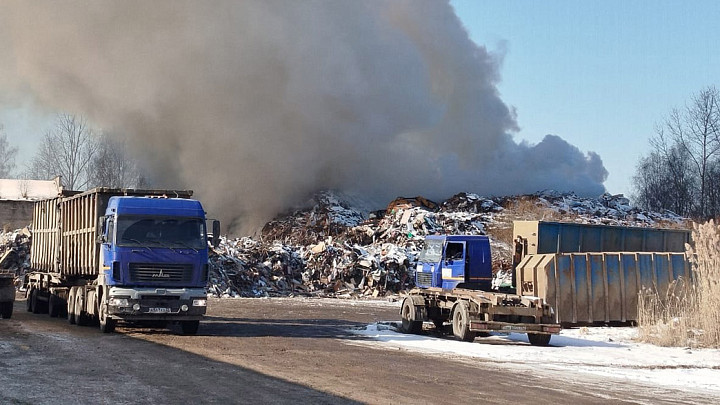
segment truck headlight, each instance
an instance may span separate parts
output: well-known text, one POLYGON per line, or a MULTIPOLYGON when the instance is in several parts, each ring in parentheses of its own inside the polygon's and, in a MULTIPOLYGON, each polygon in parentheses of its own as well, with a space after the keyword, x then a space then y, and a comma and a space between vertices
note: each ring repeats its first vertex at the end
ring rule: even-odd
POLYGON ((127 298, 110 298, 108 301, 108 305, 112 306, 125 307, 129 306, 130 305, 127 298))
POLYGON ((195 306, 206 306, 207 304, 207 300, 205 299, 193 299, 193 301, 192 305, 195 306))

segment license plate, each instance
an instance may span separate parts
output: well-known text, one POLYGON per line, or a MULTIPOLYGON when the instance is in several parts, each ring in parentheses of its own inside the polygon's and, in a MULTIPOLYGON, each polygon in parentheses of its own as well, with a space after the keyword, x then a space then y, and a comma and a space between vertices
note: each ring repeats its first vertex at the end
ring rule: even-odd
POLYGON ((148 313, 167 313, 171 312, 171 308, 163 307, 152 307, 148 309, 148 313))
POLYGON ((503 330, 522 331, 526 330, 525 329, 525 328, 521 326, 516 326, 509 325, 501 327, 503 330))

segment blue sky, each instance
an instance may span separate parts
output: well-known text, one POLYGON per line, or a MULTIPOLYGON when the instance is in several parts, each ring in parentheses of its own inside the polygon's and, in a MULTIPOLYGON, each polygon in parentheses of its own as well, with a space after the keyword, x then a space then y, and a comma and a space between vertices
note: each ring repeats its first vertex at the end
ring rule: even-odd
POLYGON ((557 134, 584 151, 597 151, 610 173, 606 185, 609 192, 630 194, 631 179, 640 156, 646 152, 656 124, 661 122, 674 107, 680 107, 696 93, 710 85, 720 86, 720 3, 712 1, 551 1, 490 1, 452 0, 453 6, 474 41, 490 50, 505 53, 499 88, 503 101, 516 108, 520 130, 515 139, 538 143, 545 134, 557 134))

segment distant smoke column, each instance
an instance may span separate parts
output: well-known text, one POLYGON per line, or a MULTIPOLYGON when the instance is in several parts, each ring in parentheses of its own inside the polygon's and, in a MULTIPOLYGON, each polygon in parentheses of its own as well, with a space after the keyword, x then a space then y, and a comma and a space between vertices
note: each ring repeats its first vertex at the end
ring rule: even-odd
POLYGON ((382 203, 398 195, 422 194, 437 199, 465 190, 486 194, 517 193, 549 188, 586 194, 601 193, 606 172, 598 155, 586 155, 558 137, 550 136, 536 146, 515 143, 511 135, 516 129, 514 113, 497 94, 500 57, 471 42, 449 3, 436 1, 337 1, 246 1, 190 2, 176 1, 0 2, 0 34, 10 39, 4 54, 12 56, 0 64, 0 89, 16 95, 26 89, 44 106, 88 115, 96 124, 129 134, 136 151, 144 157, 158 187, 193 187, 210 212, 242 232, 254 229, 276 213, 301 202, 318 189, 331 188, 365 193, 382 203))

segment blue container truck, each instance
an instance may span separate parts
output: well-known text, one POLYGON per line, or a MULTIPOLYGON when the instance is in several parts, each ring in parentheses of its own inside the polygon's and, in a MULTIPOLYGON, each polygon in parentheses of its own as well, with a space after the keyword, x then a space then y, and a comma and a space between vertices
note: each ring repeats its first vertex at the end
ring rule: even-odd
MULTIPOLYGON (((183 334, 195 334, 206 311, 207 299, 206 286, 208 278, 208 237, 207 220, 200 202, 192 199, 191 190, 142 190, 97 188, 81 193, 68 191, 56 198, 40 201, 35 204, 32 228, 31 270, 26 276, 27 310, 36 313, 49 313, 50 317, 66 316, 70 324, 82 325, 98 323, 102 332, 112 332, 118 321, 133 323, 151 322, 155 324, 180 323, 183 334)), ((212 221, 212 243, 216 246, 220 230, 218 221, 212 221)))
POLYGON ((446 235, 442 236, 426 236, 425 247, 418 259, 415 275, 416 286, 403 301, 401 308, 401 330, 406 333, 420 333, 424 321, 432 321, 437 328, 442 328, 447 321, 451 322, 454 336, 466 341, 473 341, 477 335, 492 332, 508 332, 527 333, 529 342, 533 345, 548 345, 552 335, 560 332, 560 325, 555 323, 553 310, 542 298, 489 292, 492 279, 492 266, 489 240, 487 236, 446 235))

